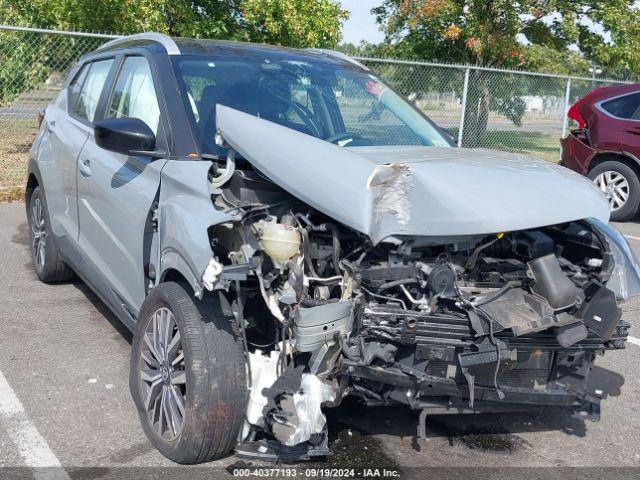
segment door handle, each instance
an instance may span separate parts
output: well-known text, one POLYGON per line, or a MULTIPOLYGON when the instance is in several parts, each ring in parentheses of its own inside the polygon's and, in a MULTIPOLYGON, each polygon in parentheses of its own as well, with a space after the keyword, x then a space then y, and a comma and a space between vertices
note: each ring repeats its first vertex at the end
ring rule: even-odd
POLYGON ((47 121, 47 123, 46 127, 48 132, 51 133, 54 131, 55 127, 55 121, 53 120, 49 121, 47 121))
POLYGON ((91 171, 90 164, 90 160, 88 159, 84 159, 80 161, 79 169, 81 174, 86 177, 91 176, 92 172, 91 171))
POLYGON ((633 128, 631 129, 627 129, 626 132, 635 135, 640 135, 640 129, 638 128, 633 128))

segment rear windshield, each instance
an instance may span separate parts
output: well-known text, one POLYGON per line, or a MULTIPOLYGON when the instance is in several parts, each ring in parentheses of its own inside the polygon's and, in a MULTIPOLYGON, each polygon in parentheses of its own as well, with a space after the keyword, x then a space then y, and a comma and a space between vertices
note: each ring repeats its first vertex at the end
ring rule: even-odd
POLYGON ((173 57, 174 66, 182 91, 183 100, 192 118, 194 130, 199 134, 203 153, 222 154, 214 141, 216 129, 215 105, 221 104, 342 146, 402 145, 452 146, 432 122, 374 75, 359 66, 346 61, 319 58, 309 55, 299 57, 283 51, 274 51, 263 55, 264 52, 239 56, 219 55, 198 55, 173 57))

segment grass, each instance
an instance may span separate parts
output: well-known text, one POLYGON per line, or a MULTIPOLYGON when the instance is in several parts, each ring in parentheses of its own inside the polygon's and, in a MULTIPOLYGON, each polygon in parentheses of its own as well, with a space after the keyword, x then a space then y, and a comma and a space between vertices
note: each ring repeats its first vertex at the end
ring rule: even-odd
POLYGON ((560 147, 558 135, 537 132, 497 131, 490 131, 485 133, 484 137, 481 143, 482 147, 493 149, 518 153, 546 160, 555 163, 559 161, 559 151, 560 147))
POLYGON ((0 202, 17 201, 23 199, 24 186, 26 179, 28 152, 37 133, 37 123, 33 120, 13 120, 1 119, 0 124, 0 202))
POLYGON ((13 202, 18 202, 24 199, 25 188, 22 186, 17 186, 13 187, 0 187, 0 203, 13 202))

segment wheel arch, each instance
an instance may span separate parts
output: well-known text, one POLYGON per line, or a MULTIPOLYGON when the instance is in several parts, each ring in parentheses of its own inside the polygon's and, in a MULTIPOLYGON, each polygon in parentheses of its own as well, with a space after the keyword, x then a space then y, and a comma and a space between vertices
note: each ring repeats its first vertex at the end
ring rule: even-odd
POLYGON ((28 207, 31 196, 34 190, 39 186, 44 189, 41 178, 37 163, 35 159, 31 158, 28 164, 28 168, 27 181, 25 189, 25 205, 28 207))
POLYGON ((165 270, 162 276, 160 283, 173 282, 178 283, 183 285, 187 285, 191 288, 190 282, 189 281, 184 274, 177 269, 173 268, 170 268, 165 270))
POLYGON ((31 173, 28 177, 26 186, 25 191, 25 201, 28 205, 30 199, 33 192, 40 184, 35 174, 31 173))
POLYGON ((596 166, 607 161, 615 161, 626 165, 632 169, 640 180, 640 159, 637 157, 627 152, 601 152, 594 156, 594 157, 590 163, 587 174, 593 170, 596 166))
POLYGON ((203 292, 201 284, 195 274, 181 255, 173 251, 162 253, 162 268, 159 274, 158 284, 164 283, 172 281, 189 287, 188 290, 197 297, 201 299, 203 292))

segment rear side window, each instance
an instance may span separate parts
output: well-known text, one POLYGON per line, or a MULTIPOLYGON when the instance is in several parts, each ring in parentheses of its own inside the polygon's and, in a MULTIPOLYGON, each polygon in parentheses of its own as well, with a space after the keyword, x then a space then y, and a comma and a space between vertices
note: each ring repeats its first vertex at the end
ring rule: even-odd
POLYGON ((640 92, 623 96, 602 103, 602 108, 608 113, 618 118, 631 119, 640 119, 640 112, 638 112, 640 105, 640 92))
POLYGON ((160 117, 159 106, 148 61, 143 57, 129 57, 126 58, 116 81, 112 96, 110 100, 106 118, 119 118, 124 117, 137 118, 145 122, 155 134, 157 134, 160 117))
POLYGON ((90 64, 84 64, 70 85, 69 88, 68 102, 69 108, 73 108, 75 105, 81 89, 88 72, 90 64))
POLYGON ((100 97, 109 72, 114 61, 112 58, 107 60, 97 61, 92 63, 80 91, 74 110, 75 115, 90 122, 93 122, 100 97))

